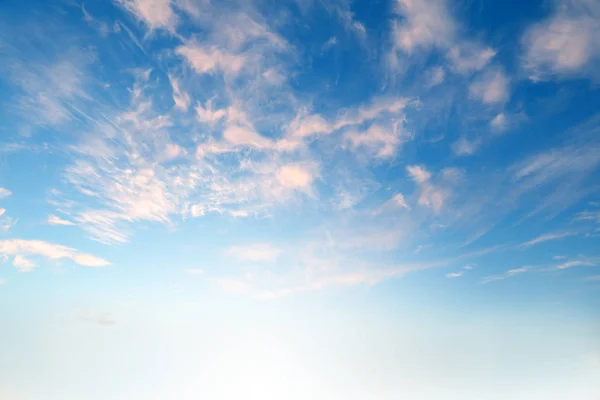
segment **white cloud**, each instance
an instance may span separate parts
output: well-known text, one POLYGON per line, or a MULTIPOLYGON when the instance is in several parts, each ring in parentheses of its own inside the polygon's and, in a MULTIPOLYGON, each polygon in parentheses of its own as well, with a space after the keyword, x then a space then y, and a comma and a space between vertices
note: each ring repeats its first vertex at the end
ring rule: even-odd
POLYGON ((168 143, 164 151, 163 156, 165 161, 172 160, 178 158, 184 154, 185 152, 179 145, 172 143, 168 143))
POLYGON ((496 54, 496 51, 488 47, 488 48, 483 47, 473 44, 464 43, 462 46, 455 46, 450 49, 447 56, 451 65, 451 67, 455 72, 463 74, 469 73, 481 70, 487 65, 496 54))
POLYGON ((560 264, 556 266, 556 269, 566 269, 581 266, 596 266, 597 264, 593 262, 580 260, 576 260, 574 261, 568 261, 560 264))
POLYGON ((6 279, 0 278, 0 285, 2 285, 6 284, 7 280, 6 282, 6 279))
POLYGON ((280 254, 281 250, 269 244, 250 244, 252 245, 236 246, 232 246, 227 250, 227 254, 241 261, 264 262, 272 262, 276 261, 280 254))
POLYGON ((336 36, 333 36, 330 38, 322 45, 321 50, 323 52, 334 46, 338 43, 337 38, 336 36))
POLYGON ((174 32, 178 19, 171 5, 171 0, 115 0, 123 7, 130 12, 139 20, 144 22, 151 29, 163 28, 174 32))
POLYGON ((381 116, 387 114, 396 116, 399 122, 405 119, 402 112, 411 102, 408 98, 379 97, 373 99, 370 103, 351 109, 342 110, 334 121, 329 122, 319 114, 307 114, 305 110, 301 110, 293 121, 288 125, 288 135, 297 138, 302 138, 325 134, 330 134, 341 129, 358 125, 371 121, 376 120, 381 116))
POLYGON ((462 137, 452 144, 452 149, 455 154, 459 156, 464 156, 471 155, 475 154, 481 145, 481 141, 476 139, 470 140, 465 137, 462 137))
POLYGON ((524 67, 530 74, 530 78, 534 80, 547 79, 555 75, 591 75, 596 78, 600 76, 594 66, 600 57, 600 5, 594 1, 582 0, 557 0, 555 12, 548 18, 531 26, 523 35, 522 42, 525 50, 524 67))
POLYGON ((173 100, 176 107, 186 112, 190 104, 190 96, 180 88, 180 84, 177 78, 169 74, 169 80, 171 84, 173 100))
POLYGON ((215 47, 204 47, 198 44, 190 43, 179 47, 174 51, 179 55, 183 57, 197 73, 201 74, 212 73, 220 71, 228 75, 235 76, 239 74, 244 66, 246 59, 243 55, 236 55, 225 50, 215 47))
POLYGON ((245 146, 259 148, 269 148, 273 146, 273 142, 269 139, 256 132, 253 128, 244 126, 233 125, 226 128, 223 134, 225 140, 235 146, 245 146))
POLYGON ((393 33, 395 46, 409 53, 419 48, 425 47, 436 46, 444 47, 448 46, 448 42, 454 36, 455 24, 448 11, 445 2, 441 0, 396 0, 396 11, 405 19, 396 22, 393 33))
POLYGON ((570 236, 577 234, 573 232, 558 232, 554 233, 544 234, 539 236, 529 241, 522 243, 520 247, 530 247, 534 245, 548 241, 555 240, 570 236))
POLYGON ((35 267, 35 263, 34 263, 23 256, 20 255, 16 255, 13 260, 13 266, 20 272, 28 272, 32 271, 35 267))
POLYGON ((504 112, 498 114, 494 117, 490 123, 490 124, 494 129, 499 130, 503 130, 507 128, 508 124, 508 118, 504 112))
POLYGON ((5 214, 6 210, 7 209, 1 208, 0 209, 0 217, 5 214))
POLYGON ((219 121, 227 116, 227 110, 223 109, 218 109, 216 111, 213 107, 211 100, 208 100, 204 108, 200 103, 196 107, 196 111, 198 118, 201 122, 207 123, 213 125, 219 121))
POLYGON ((431 173, 421 166, 415 165, 405 167, 407 172, 412 179, 418 184, 420 193, 419 194, 418 203, 419 205, 433 209, 436 214, 440 212, 448 196, 448 192, 440 187, 435 185, 430 182, 431 177, 431 173))
POLYGON ((445 277, 450 279, 451 278, 456 278, 462 276, 464 273, 464 271, 460 271, 460 272, 447 273, 445 276, 445 277))
POLYGON ((12 192, 9 190, 3 187, 0 187, 0 199, 3 199, 8 197, 12 195, 12 192))
POLYGON ((430 88, 439 84, 443 82, 446 74, 444 68, 440 66, 436 66, 438 67, 434 67, 427 71, 426 76, 426 85, 429 89, 430 88))
POLYGON ((486 104, 494 104, 505 103, 509 98, 509 80, 501 69, 495 69, 484 73, 473 81, 469 87, 470 95, 486 104))
POLYGON ((495 55, 496 51, 473 41, 463 38, 460 33, 461 28, 450 11, 446 0, 396 0, 396 13, 402 17, 400 20, 395 21, 392 30, 393 52, 402 51, 409 54, 413 54, 419 50, 427 51, 431 49, 437 49, 444 55, 450 65, 450 69, 456 73, 465 74, 483 69, 495 55))
POLYGON ((423 183, 427 181, 431 178, 431 173, 424 168, 424 167, 417 165, 413 165, 411 166, 407 166, 406 168, 408 173, 411 177, 416 183, 423 183))
POLYGON ((65 246, 37 240, 8 239, 0 242, 0 255, 9 256, 14 256, 19 257, 18 264, 25 265, 28 261, 23 257, 26 255, 42 256, 51 260, 70 259, 77 264, 87 267, 103 267, 111 264, 107 261, 98 257, 84 253, 80 253, 73 249, 65 246))
POLYGON ((402 143, 403 129, 400 124, 395 124, 391 127, 386 127, 375 124, 363 132, 351 131, 346 133, 345 139, 350 146, 354 151, 360 151, 376 158, 384 159, 389 158, 394 156, 400 144, 402 143))
POLYGON ((64 225, 68 226, 75 225, 72 221, 66 220, 59 217, 55 215, 49 215, 47 221, 48 224, 53 225, 64 225))
POLYGON ((503 280, 513 276, 534 270, 535 270, 535 267, 531 266, 526 266, 518 268, 509 270, 504 273, 505 274, 491 276, 487 277, 482 280, 482 283, 489 283, 494 281, 503 280))
POLYGON ((436 214, 440 212, 443 206, 447 196, 447 194, 445 191, 433 186, 429 184, 422 184, 421 187, 421 192, 418 200, 418 204, 422 206, 428 207, 433 209, 436 214))
POLYGON ((310 194, 312 185, 316 172, 315 166, 313 165, 290 164, 282 166, 278 171, 276 176, 280 184, 287 188, 299 190, 310 194))

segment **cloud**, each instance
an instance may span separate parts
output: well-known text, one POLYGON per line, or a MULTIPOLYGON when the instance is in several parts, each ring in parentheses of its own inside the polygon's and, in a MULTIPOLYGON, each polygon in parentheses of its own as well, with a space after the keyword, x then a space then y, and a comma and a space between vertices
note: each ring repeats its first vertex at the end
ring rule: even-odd
POLYGON ((402 129, 398 124, 394 124, 390 129, 379 125, 373 125, 363 132, 351 131, 344 136, 353 151, 360 151, 368 154, 376 158, 383 159, 389 158, 394 156, 398 147, 402 142, 402 129))
POLYGON ((406 201, 404 195, 401 193, 397 193, 378 208, 374 212, 374 214, 378 214, 395 210, 399 208, 403 208, 409 211, 411 208, 406 201))
POLYGON ((530 247, 540 243, 553 240, 557 240, 566 237, 571 236, 577 234, 574 232, 558 232, 554 233, 550 233, 541 235, 529 241, 522 243, 520 247, 530 247))
POLYGON ((288 125, 288 135, 295 138, 303 138, 325 134, 330 134, 341 129, 359 125, 371 121, 376 120, 381 116, 387 115, 397 117, 399 122, 404 120, 404 116, 402 112, 407 106, 414 102, 406 98, 382 97, 375 97, 368 103, 355 108, 342 110, 334 121, 329 122, 319 114, 307 114, 305 110, 301 110, 293 121, 288 125))
POLYGON ((12 192, 9 190, 3 187, 0 187, 0 199, 3 199, 8 197, 12 195, 12 192))
POLYGON ((273 143, 270 139, 262 136, 250 127, 234 125, 225 129, 223 136, 226 141, 235 146, 243 146, 259 148, 268 148, 272 147, 273 143))
POLYGON ((406 166, 407 174, 418 184, 420 192, 418 200, 418 204, 425 207, 432 208, 437 215, 440 212, 448 195, 448 192, 442 188, 430 182, 431 177, 431 173, 421 166, 418 165, 406 166))
POLYGON ((171 5, 171 0, 116 0, 116 2, 136 17, 140 21, 144 22, 151 30, 162 28, 174 32, 178 19, 171 5))
POLYGON ((180 84, 177 78, 169 74, 169 80, 171 84, 172 90, 172 95, 175 106, 176 107, 184 111, 188 110, 190 103, 190 96, 180 88, 180 84))
POLYGON ((531 271, 536 269, 536 267, 530 266, 519 267, 521 268, 512 269, 507 271, 503 274, 499 275, 489 276, 480 281, 484 284, 489 283, 495 281, 502 280, 527 272, 531 271))
POLYGON ((199 74, 204 74, 217 72, 221 72, 231 76, 236 76, 241 72, 246 62, 246 57, 242 55, 236 55, 225 50, 215 47, 206 47, 199 44, 190 43, 178 47, 175 52, 186 60, 193 69, 199 74))
POLYGON ((19 255, 16 255, 13 260, 13 266, 20 272, 28 272, 32 271, 35 267, 35 263, 32 262, 23 256, 19 255))
POLYGON ((7 281, 5 280, 7 279, 1 278, 0 279, 0 285, 2 285, 6 284, 7 281))
POLYGON ((87 267, 103 267, 111 264, 107 261, 98 257, 84 253, 80 253, 73 249, 65 246, 46 242, 38 240, 9 239, 0 241, 0 255, 9 256, 14 256, 19 267, 23 267, 27 268, 28 260, 24 258, 27 255, 44 257, 52 260, 69 259, 75 263, 87 267))
POLYGON ((59 217, 55 215, 49 215, 47 222, 48 224, 53 225, 60 225, 71 226, 76 224, 71 221, 67 220, 66 220, 59 217))
POLYGON ((556 269, 566 269, 581 266, 595 266, 598 264, 597 263, 589 261, 579 260, 576 260, 572 261, 568 261, 560 264, 556 266, 556 269))
POLYGON ((280 168, 277 173, 277 179, 281 185, 287 188, 299 190, 307 193, 311 192, 312 183, 314 179, 316 172, 314 165, 308 165, 292 164, 290 165, 285 165, 280 168))
POLYGON ((464 271, 460 271, 460 272, 447 273, 445 276, 445 277, 450 279, 452 278, 456 278, 462 276, 464 273, 464 271))
POLYGON ((427 181, 431 178, 431 173, 427 171, 424 167, 417 165, 413 165, 411 166, 407 166, 406 169, 410 177, 417 183, 423 183, 427 181))
POLYGON ((430 88, 437 85, 441 84, 444 80, 446 75, 445 71, 443 67, 437 66, 438 67, 434 67, 427 71, 426 76, 426 87, 430 88))
POLYGON ((494 117, 490 123, 490 124, 494 129, 499 130, 505 130, 508 125, 508 118, 505 113, 499 113, 494 117))
POLYGON ((531 26, 524 33, 522 39, 524 54, 523 66, 533 80, 541 80, 550 79, 556 76, 590 76, 596 79, 600 77, 595 69, 596 62, 600 59, 600 6, 593 1, 583 0, 556 0, 554 13, 546 19, 531 26))
POLYGON ((324 52, 334 46, 338 43, 338 41, 336 36, 333 36, 327 40, 321 47, 321 52, 324 52))
POLYGON ((509 79, 501 69, 494 69, 486 72, 474 80, 469 87, 470 95, 486 104, 498 104, 505 103, 509 98, 509 79))
POLYGON ((450 44, 448 42, 453 37, 455 28, 455 22, 450 16, 444 1, 438 0, 396 0, 396 12, 403 17, 403 21, 395 23, 393 32, 394 42, 396 47, 410 53, 420 48, 433 46, 446 47, 450 44))
POLYGON ((456 141, 452 144, 452 149, 455 154, 459 156, 466 156, 475 154, 481 146, 481 141, 476 139, 470 140, 465 137, 461 137, 456 141))
POLYGON ((470 43, 463 43, 463 46, 455 46, 450 49, 447 56, 454 72, 465 74, 482 70, 492 59, 496 55, 496 51, 488 47, 483 47, 470 43))
POLYGON ((198 119, 202 122, 207 123, 213 125, 227 116, 227 113, 225 109, 220 109, 214 110, 211 99, 206 102, 205 108, 200 104, 197 105, 195 109, 197 114, 198 119))
POLYGON ((262 262, 272 262, 276 261, 280 254, 281 250, 269 244, 250 244, 252 245, 236 246, 232 246, 227 250, 227 254, 241 261, 262 262))
POLYGON ((462 37, 461 32, 461 27, 449 10, 447 0, 395 0, 395 11, 401 18, 393 22, 392 35, 393 47, 392 52, 395 57, 399 51, 410 55, 420 51, 438 50, 443 54, 449 64, 451 71, 462 74, 466 74, 478 71, 484 68, 496 54, 495 50, 476 42, 462 37))

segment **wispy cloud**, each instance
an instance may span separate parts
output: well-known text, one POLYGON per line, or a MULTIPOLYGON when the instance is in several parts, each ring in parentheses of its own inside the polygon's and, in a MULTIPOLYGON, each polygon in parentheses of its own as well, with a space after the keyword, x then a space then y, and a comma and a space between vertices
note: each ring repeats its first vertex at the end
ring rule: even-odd
POLYGON ((50 215, 47 220, 47 223, 51 225, 60 225, 71 226, 76 224, 71 221, 67 220, 55 215, 50 215))
POLYGON ((483 279, 481 283, 489 283, 494 281, 503 280, 512 277, 516 275, 522 274, 536 269, 536 267, 530 266, 525 266, 523 267, 506 271, 504 274, 499 275, 489 276, 483 279))
POLYGON ((88 254, 79 252, 72 248, 65 246, 38 240, 9 239, 0 241, 0 255, 7 256, 15 256, 15 266, 19 268, 30 268, 34 266, 24 256, 40 256, 52 260, 69 259, 75 263, 87 267, 104 267, 110 265, 109 262, 101 258, 88 254))
POLYGON ((568 261, 560 264, 555 267, 560 270, 565 269, 582 266, 593 266, 597 265, 597 263, 587 260, 575 260, 571 261, 568 261))
POLYGON ((521 244, 521 247, 529 247, 548 241, 556 240, 575 235, 577 232, 556 232, 554 233, 550 233, 541 235, 535 238, 521 244))

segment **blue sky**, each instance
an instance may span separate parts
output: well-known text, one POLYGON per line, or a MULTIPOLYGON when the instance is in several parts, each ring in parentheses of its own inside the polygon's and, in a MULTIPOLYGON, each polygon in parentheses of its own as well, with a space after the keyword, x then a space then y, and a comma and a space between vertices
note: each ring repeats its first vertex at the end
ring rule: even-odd
POLYGON ((370 399, 598 399, 600 364, 600 3, 594 0, 534 1, 355 0, 225 1, 197 0, 7 1, 0 3, 0 319, 0 397, 10 399, 370 399))

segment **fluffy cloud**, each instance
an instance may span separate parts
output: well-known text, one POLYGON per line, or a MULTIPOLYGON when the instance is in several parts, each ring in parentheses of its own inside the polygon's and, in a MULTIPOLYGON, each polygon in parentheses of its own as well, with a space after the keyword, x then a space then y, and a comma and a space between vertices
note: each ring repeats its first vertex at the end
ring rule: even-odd
POLYGON ((555 12, 545 20, 532 25, 524 34, 522 41, 525 50, 524 67, 530 74, 530 78, 534 80, 547 79, 556 75, 561 76, 590 75, 596 79, 600 77, 595 67, 600 58, 600 5, 594 1, 584 0, 557 0, 555 12))
POLYGON ((36 266, 34 263, 23 256, 20 255, 16 255, 13 260, 13 266, 20 272, 28 272, 32 271, 35 267, 36 266))
POLYGON ((419 183, 423 183, 427 181, 431 178, 431 173, 424 168, 424 167, 417 165, 413 165, 411 166, 407 166, 407 171, 409 175, 415 182, 419 183))
POLYGON ((277 179, 281 185, 287 188, 300 190, 308 193, 311 191, 311 187, 315 176, 315 167, 312 165, 303 165, 293 164, 291 165, 285 165, 280 168, 277 173, 277 179))
POLYGON ((503 71, 498 69, 499 70, 491 70, 478 77, 469 87, 470 95, 486 104, 492 104, 505 103, 509 97, 509 80, 503 71))
POLYGON ((395 53, 399 51, 410 54, 423 50, 438 49, 446 58, 452 71, 462 74, 478 71, 484 68, 496 54, 495 50, 462 37, 460 25, 451 13, 446 0, 395 0, 396 12, 401 18, 395 22, 392 30, 393 52, 395 53))
POLYGON ((40 256, 52 260, 69 259, 75 263, 87 267, 103 267, 111 264, 107 261, 98 257, 84 253, 80 253, 73 249, 65 246, 37 240, 31 240, 12 239, 0 241, 0 255, 7 256, 15 256, 13 263, 17 268, 32 268, 34 264, 24 257, 27 255, 40 256))

